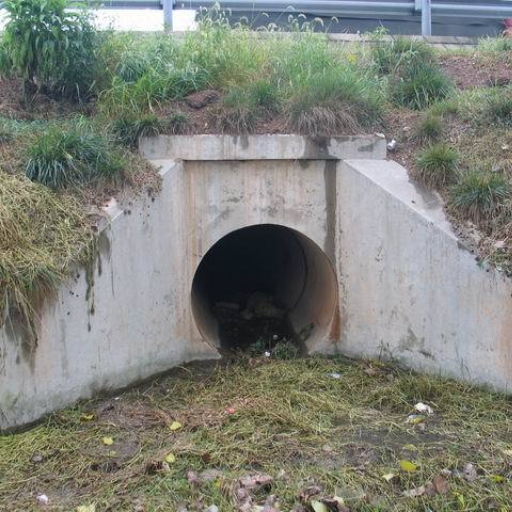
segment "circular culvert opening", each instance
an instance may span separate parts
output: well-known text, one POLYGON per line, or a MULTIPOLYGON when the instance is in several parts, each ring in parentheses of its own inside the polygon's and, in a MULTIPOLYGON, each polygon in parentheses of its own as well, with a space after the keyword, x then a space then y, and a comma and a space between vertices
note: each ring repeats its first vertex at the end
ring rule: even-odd
POLYGON ((313 241, 300 233, 287 227, 266 224, 244 228, 233 232, 220 239, 204 256, 194 276, 191 294, 193 316, 199 330, 207 342, 218 348, 231 351, 246 350, 254 346, 271 348, 279 342, 293 343, 300 351, 306 351, 328 335, 338 299, 335 273, 327 256, 313 241))

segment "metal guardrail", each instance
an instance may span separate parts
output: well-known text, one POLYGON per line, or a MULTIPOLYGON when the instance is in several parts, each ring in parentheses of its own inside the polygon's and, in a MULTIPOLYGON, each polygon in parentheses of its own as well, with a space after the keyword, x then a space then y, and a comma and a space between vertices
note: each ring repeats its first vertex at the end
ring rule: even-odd
MULTIPOLYGON (((403 0, 220 0, 221 6, 234 12, 256 12, 275 13, 292 12, 323 16, 387 18, 400 17, 422 18, 422 35, 430 35, 431 17, 475 18, 501 20, 507 18, 512 18, 512 0, 497 0, 493 1, 477 0, 403 0)), ((168 27, 172 27, 172 11, 176 9, 196 9, 214 6, 219 0, 106 0, 101 3, 102 8, 131 8, 164 9, 164 21, 168 27)), ((0 0, 0 9, 2 4, 0 0)))

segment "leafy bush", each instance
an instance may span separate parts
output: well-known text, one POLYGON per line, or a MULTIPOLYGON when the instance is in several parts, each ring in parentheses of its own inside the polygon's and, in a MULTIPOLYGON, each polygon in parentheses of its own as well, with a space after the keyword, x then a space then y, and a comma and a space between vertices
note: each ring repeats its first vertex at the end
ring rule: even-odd
POLYGON ((55 189, 81 184, 90 184, 103 181, 115 181, 122 175, 125 162, 119 152, 104 135, 96 135, 89 129, 77 127, 68 131, 57 127, 51 127, 39 137, 28 149, 28 160, 26 164, 26 175, 30 179, 55 189))
POLYGON ((416 135, 420 140, 429 142, 433 142, 438 140, 442 135, 444 131, 444 126, 442 117, 428 113, 420 119, 416 128, 416 135))
POLYGON ((427 148, 420 152, 417 159, 417 166, 420 178, 424 181, 427 186, 437 188, 441 187, 455 180, 457 171, 458 156, 458 152, 453 148, 444 144, 437 144, 427 148))
POLYGON ((84 12, 72 12, 65 10, 67 4, 66 0, 7 0, 2 4, 8 13, 8 21, 2 36, 2 51, 0 61, 0 70, 7 74, 13 73, 24 79, 26 93, 30 95, 41 89, 45 92, 77 98, 84 98, 90 93, 96 72, 96 59, 98 50, 101 45, 101 37, 95 29, 90 16, 84 12))
POLYGON ((377 125, 382 119, 382 104, 379 92, 371 83, 348 68, 342 67, 334 67, 314 74, 301 77, 301 82, 293 84, 296 87, 288 101, 287 110, 289 126, 292 130, 313 136, 326 136, 338 133, 346 133, 359 131, 363 126, 377 125))
POLYGON ((490 220, 496 217, 501 211, 508 197, 510 197, 511 189, 510 185, 502 175, 494 173, 478 171, 474 170, 463 175, 457 185, 452 189, 450 199, 451 205, 460 212, 466 218, 476 223, 485 220, 490 220))
POLYGON ((402 69, 390 82, 392 100, 395 104, 413 109, 420 110, 427 108, 435 102, 445 99, 453 89, 453 85, 440 68, 436 65, 431 64, 424 66, 409 66, 402 69))

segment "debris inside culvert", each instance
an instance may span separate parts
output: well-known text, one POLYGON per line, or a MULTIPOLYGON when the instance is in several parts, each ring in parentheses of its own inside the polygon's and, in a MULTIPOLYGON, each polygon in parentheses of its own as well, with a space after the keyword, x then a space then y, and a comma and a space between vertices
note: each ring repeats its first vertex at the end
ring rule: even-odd
POLYGON ((232 352, 249 352, 254 355, 271 355, 275 353, 276 357, 286 359, 297 356, 301 350, 298 336, 292 330, 287 311, 277 299, 271 295, 261 292, 254 292, 249 294, 240 294, 236 297, 229 300, 215 302, 214 307, 214 314, 219 324, 219 331, 222 349, 232 352))

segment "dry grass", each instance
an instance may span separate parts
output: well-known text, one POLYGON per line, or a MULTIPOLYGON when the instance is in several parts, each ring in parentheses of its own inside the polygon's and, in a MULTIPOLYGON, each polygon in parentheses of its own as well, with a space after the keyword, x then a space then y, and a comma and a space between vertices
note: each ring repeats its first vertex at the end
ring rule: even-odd
POLYGON ((31 182, 24 177, 8 174, 0 170, 0 320, 3 319, 5 305, 8 304, 11 312, 21 313, 28 322, 27 326, 31 331, 35 305, 49 299, 62 279, 66 276, 71 262, 84 260, 89 256, 93 245, 93 235, 90 225, 86 220, 82 207, 73 197, 55 194, 45 187, 31 182))
MULTIPOLYGON (((201 510, 215 503, 222 512, 238 511, 234 490, 237 477, 267 472, 274 480, 271 491, 280 500, 282 512, 292 509, 303 489, 317 483, 324 494, 341 496, 351 511, 454 511, 511 510, 512 446, 512 404, 507 397, 455 382, 410 373, 376 363, 354 363, 340 359, 311 358, 286 361, 242 360, 228 366, 184 368, 113 399, 92 400, 53 416, 28 432, 0 438, 0 509, 8 511, 36 511, 35 494, 46 493, 51 501, 48 510, 74 511, 78 506, 96 504, 96 511, 179 511, 179 503, 188 503, 188 511, 201 510), (416 426, 405 422, 417 401, 427 402, 436 411, 416 426), (403 494, 441 478, 446 492, 410 498, 403 494), (201 479, 203 470, 216 470, 210 482, 189 483, 186 473, 191 470, 201 479), (167 471, 152 471, 171 452, 176 458, 167 471), (400 460, 413 461, 418 468, 409 474, 400 469, 400 460), (471 463, 476 474, 464 477, 456 472, 471 463), (184 426, 173 433, 168 426, 175 420, 184 426), (113 437, 112 447, 101 443, 104 436, 113 437), (382 477, 389 472, 397 475, 390 483, 382 477), (341 373, 341 378, 331 377, 331 372, 341 373)), ((255 501, 265 501, 265 493, 255 501)))

